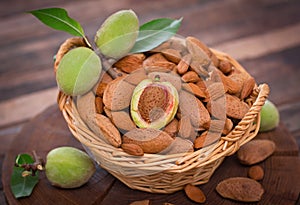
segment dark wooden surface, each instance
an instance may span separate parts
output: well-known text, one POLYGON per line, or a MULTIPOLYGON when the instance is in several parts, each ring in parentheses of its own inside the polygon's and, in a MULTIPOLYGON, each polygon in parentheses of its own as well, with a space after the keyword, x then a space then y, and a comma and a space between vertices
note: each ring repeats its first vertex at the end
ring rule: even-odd
MULTIPOLYGON (((21 0, 0 1, 0 49, 0 94, 0 164, 4 171, 8 167, 2 167, 4 158, 10 154, 11 144, 22 137, 22 127, 32 118, 50 105, 54 104, 57 92, 55 78, 52 68, 52 58, 59 46, 69 35, 59 31, 55 31, 43 25, 31 15, 24 13, 29 10, 48 7, 61 7, 67 9, 70 15, 81 23, 89 39, 93 39, 96 31, 107 16, 120 9, 133 9, 139 17, 141 24, 154 18, 166 17, 175 18, 184 17, 179 34, 185 36, 189 35, 196 36, 210 46, 228 53, 234 57, 254 76, 258 83, 267 82, 271 88, 270 100, 274 102, 280 111, 281 119, 280 135, 295 139, 300 148, 300 63, 299 59, 300 47, 300 0, 243 0, 239 1, 233 0, 222 1, 218 0, 175 0, 169 1, 154 0, 150 1, 132 0, 115 1, 109 0, 90 0, 80 1, 68 0, 64 1, 54 0, 29 0, 25 2, 21 0)), ((297 165, 291 160, 278 155, 278 164, 292 169, 297 165)), ((0 184, 0 204, 5 204, 5 197, 0 184)), ((279 176, 277 180, 284 185, 284 180, 279 176)), ((65 129, 62 134, 71 135, 65 129)), ((282 138, 282 143, 289 143, 282 138)), ((267 186, 272 186, 273 181, 267 186)), ((273 135, 271 131, 269 138, 273 135)), ((30 144, 27 149, 31 149, 30 144)))
MULTIPOLYGON (((12 196, 10 189, 10 178, 15 157, 19 153, 31 153, 32 150, 36 150, 39 156, 45 158, 47 153, 52 149, 59 146, 73 146, 83 149, 79 143, 72 137, 61 114, 56 105, 53 105, 25 125, 21 132, 13 142, 7 153, 3 163, 3 179, 3 186, 6 197, 9 204, 97 204, 109 205, 113 204, 126 205, 132 202, 145 199, 149 199, 153 205, 161 205, 166 202, 177 204, 195 204, 186 197, 182 190, 172 194, 153 194, 130 189, 101 168, 98 168, 95 174, 86 185, 78 189, 68 190, 59 189, 52 187, 45 177, 44 173, 40 176, 40 181, 30 197, 17 200, 12 196)), ((257 139, 270 139, 275 142, 276 146, 275 153, 265 161, 259 164, 263 167, 265 174, 264 179, 259 182, 263 185, 265 192, 259 204, 271 204, 284 205, 295 204, 299 194, 300 186, 300 181, 294 181, 299 178, 300 168, 300 159, 298 156, 298 147, 293 137, 288 132, 284 126, 281 125, 273 131, 257 135, 257 139)), ((207 198, 207 204, 241 204, 239 203, 224 199, 217 194, 215 190, 216 185, 222 180, 229 177, 242 176, 246 177, 249 167, 241 165, 235 155, 226 158, 207 184, 199 186, 203 191, 207 198)))

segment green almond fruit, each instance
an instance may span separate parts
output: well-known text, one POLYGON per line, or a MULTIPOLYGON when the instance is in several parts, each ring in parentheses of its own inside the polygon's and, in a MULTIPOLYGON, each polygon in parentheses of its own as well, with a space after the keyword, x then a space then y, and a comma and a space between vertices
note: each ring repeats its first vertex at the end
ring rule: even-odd
POLYGON ((50 151, 47 155, 47 159, 45 168, 46 170, 46 176, 52 185, 57 187, 64 188, 76 188, 81 186, 86 183, 95 172, 95 165, 90 157, 84 152, 76 148, 70 147, 59 147, 50 151))
POLYGON ((260 112, 261 116, 261 121, 259 131, 262 132, 269 131, 277 127, 279 123, 280 119, 279 111, 278 110, 274 104, 271 101, 267 100, 266 100, 260 112))
POLYGON ((137 17, 135 13, 131 10, 121 10, 109 16, 101 26, 97 32, 95 38, 95 42, 101 53, 108 57, 118 59, 124 56, 129 53, 129 52, 133 47, 136 41, 138 35, 139 27, 139 22, 137 17))
POLYGON ((101 60, 97 54, 92 50, 88 48, 84 47, 79 47, 69 51, 69 52, 64 55, 58 67, 56 74, 56 78, 58 86, 61 91, 68 95, 73 96, 83 95, 93 88, 94 85, 98 82, 102 68, 101 60))

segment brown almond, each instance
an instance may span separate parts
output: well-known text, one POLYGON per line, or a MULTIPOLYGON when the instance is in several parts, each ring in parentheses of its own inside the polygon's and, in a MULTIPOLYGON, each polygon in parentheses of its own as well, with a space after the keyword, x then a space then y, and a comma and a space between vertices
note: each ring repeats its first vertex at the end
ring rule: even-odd
POLYGON ((251 166, 248 171, 248 177, 257 181, 262 180, 264 176, 264 171, 262 167, 258 165, 253 165, 255 166, 251 166))
POLYGON ((225 135, 229 134, 233 127, 233 123, 231 119, 227 118, 226 118, 224 127, 222 133, 224 135, 225 135))
POLYGON ((121 146, 121 147, 123 150, 125 152, 131 155, 138 156, 142 156, 144 155, 144 151, 143 150, 139 145, 135 144, 123 143, 121 146))
POLYGON ((189 116, 183 116, 180 120, 178 126, 178 132, 179 136, 186 139, 191 137, 193 132, 194 132, 194 130, 190 120, 189 116))
POLYGON ((209 113, 214 117, 218 119, 225 119, 226 115, 226 97, 221 97, 215 100, 210 100, 212 99, 208 98, 207 104, 206 106, 209 113))
POLYGON ((106 107, 112 111, 125 109, 125 108, 129 107, 133 91, 135 87, 135 86, 128 83, 129 82, 124 81, 124 77, 119 77, 109 83, 108 83, 103 95, 103 102, 106 107))
POLYGON ((101 75, 101 83, 106 83, 106 84, 112 81, 113 79, 107 72, 103 72, 101 75))
POLYGON ((167 60, 161 53, 156 53, 158 54, 154 54, 144 60, 143 65, 144 69, 149 72, 157 71, 166 72, 170 71, 174 69, 176 65, 173 63, 167 60))
POLYGON ((253 140, 245 144, 238 150, 237 155, 237 156, 239 160, 242 164, 251 165, 264 161, 267 158, 274 153, 276 147, 274 142, 270 140, 256 139, 258 140, 253 140))
POLYGON ((122 111, 114 111, 112 112, 111 113, 111 120, 115 126, 119 129, 123 130, 128 131, 132 129, 136 128, 136 126, 132 120, 128 112, 122 111))
POLYGON ((241 91, 240 97, 242 100, 246 98, 252 93, 256 83, 254 78, 252 77, 250 77, 244 82, 243 87, 241 91))
POLYGON ((96 92, 96 96, 103 97, 104 91, 107 85, 107 83, 100 82, 97 87, 96 92))
POLYGON ((180 61, 177 66, 177 72, 181 75, 182 75, 187 72, 192 58, 191 54, 188 54, 184 56, 183 57, 180 61))
POLYGON ((169 147, 164 150, 165 151, 160 152, 160 154, 168 155, 172 154, 183 153, 190 153, 194 151, 193 144, 189 139, 184 139, 180 137, 175 137, 174 140, 169 147))
POLYGON ((124 57, 115 63, 114 66, 119 69, 127 73, 131 73, 136 70, 142 68, 142 65, 145 58, 146 58, 144 54, 140 54, 134 54, 128 55, 124 57))
POLYGON ((217 185, 216 190, 222 197, 232 199, 237 201, 246 202, 255 202, 260 201, 264 192, 264 190, 261 184, 254 180, 249 178, 243 177, 231 177, 233 178, 229 178, 222 181, 217 185))
POLYGON ((136 86, 137 85, 143 80, 148 78, 146 72, 143 68, 136 70, 132 72, 124 78, 125 81, 131 84, 136 86))
POLYGON ((175 137, 178 131, 178 125, 179 123, 177 119, 175 118, 162 130, 167 133, 173 138, 175 137))
POLYGON ((158 153, 164 150, 168 147, 170 146, 174 139, 166 133, 166 132, 150 128, 136 128, 132 130, 131 130, 123 135, 123 143, 137 144, 138 145, 143 149, 144 153, 150 153, 155 154, 153 153, 158 153))
POLYGON ((195 202, 200 203, 204 203, 206 201, 206 197, 201 189, 191 184, 187 184, 184 188, 185 193, 188 197, 190 199, 195 202))
POLYGON ((200 78, 196 72, 192 71, 189 71, 187 72, 181 77, 182 81, 188 83, 190 82, 195 83, 200 80, 200 78))
POLYGON ((121 138, 120 133, 118 130, 110 120, 110 119, 105 116, 101 114, 96 114, 96 120, 92 122, 96 123, 93 125, 91 125, 91 128, 96 134, 97 132, 99 137, 104 136, 101 138, 105 137, 103 138, 112 145, 119 148, 122 142, 121 138))
POLYGON ((180 51, 170 48, 166 49, 165 49, 161 51, 164 56, 167 60, 176 64, 178 64, 180 62, 181 58, 181 56, 180 51))
POLYGON ((98 96, 95 98, 95 102, 96 112, 100 114, 103 113, 103 107, 104 107, 102 98, 98 96))
POLYGON ((231 63, 227 60, 220 60, 219 67, 219 68, 224 74, 228 74, 232 71, 232 67, 231 63))
POLYGON ((179 93, 179 106, 181 117, 183 116, 187 116, 190 118, 192 125, 196 128, 204 127, 205 128, 209 128, 210 119, 210 115, 205 107, 202 102, 193 95, 183 90, 179 93))
POLYGON ((197 85, 193 83, 185 83, 182 85, 183 89, 196 96, 196 97, 203 98, 207 98, 207 93, 204 91, 197 85))
POLYGON ((204 147, 210 145, 220 139, 221 136, 220 133, 208 131, 206 131, 204 132, 194 140, 194 147, 195 149, 199 149, 204 147))
POLYGON ((236 119, 242 119, 248 111, 249 109, 249 105, 239 99, 238 97, 227 94, 226 95, 226 112, 227 116, 236 119))

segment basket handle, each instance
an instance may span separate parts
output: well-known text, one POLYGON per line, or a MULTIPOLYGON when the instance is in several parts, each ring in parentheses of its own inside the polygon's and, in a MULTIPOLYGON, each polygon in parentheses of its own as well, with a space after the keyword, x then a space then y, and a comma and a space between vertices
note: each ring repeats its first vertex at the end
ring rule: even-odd
POLYGON ((246 138, 245 139, 243 135, 241 138, 241 133, 244 133, 247 129, 248 131, 249 127, 255 119, 257 120, 256 124, 260 124, 260 113, 261 109, 265 102, 269 94, 270 90, 269 86, 266 84, 261 84, 253 90, 253 92, 250 97, 251 99, 256 98, 253 104, 250 108, 249 110, 233 131, 226 136, 221 139, 225 141, 223 148, 223 150, 226 150, 228 146, 234 144, 234 146, 230 146, 234 149, 228 149, 226 155, 227 156, 229 156, 235 153, 241 146, 249 141, 254 138, 257 134, 259 130, 259 126, 256 126, 254 133, 250 133, 252 134, 246 138))
POLYGON ((54 70, 56 73, 59 64, 63 56, 70 50, 77 47, 88 47, 88 46, 84 39, 80 37, 74 37, 67 39, 60 47, 56 55, 56 59, 54 65, 54 70))

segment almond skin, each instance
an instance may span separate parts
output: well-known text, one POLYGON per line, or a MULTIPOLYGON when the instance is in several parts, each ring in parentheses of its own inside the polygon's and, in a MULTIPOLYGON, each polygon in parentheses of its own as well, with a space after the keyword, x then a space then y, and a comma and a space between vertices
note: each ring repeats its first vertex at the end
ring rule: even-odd
POLYGON ((228 117, 231 117, 235 119, 242 119, 245 115, 248 112, 249 108, 248 104, 247 104, 239 99, 238 97, 232 95, 226 94, 226 113, 228 117))

